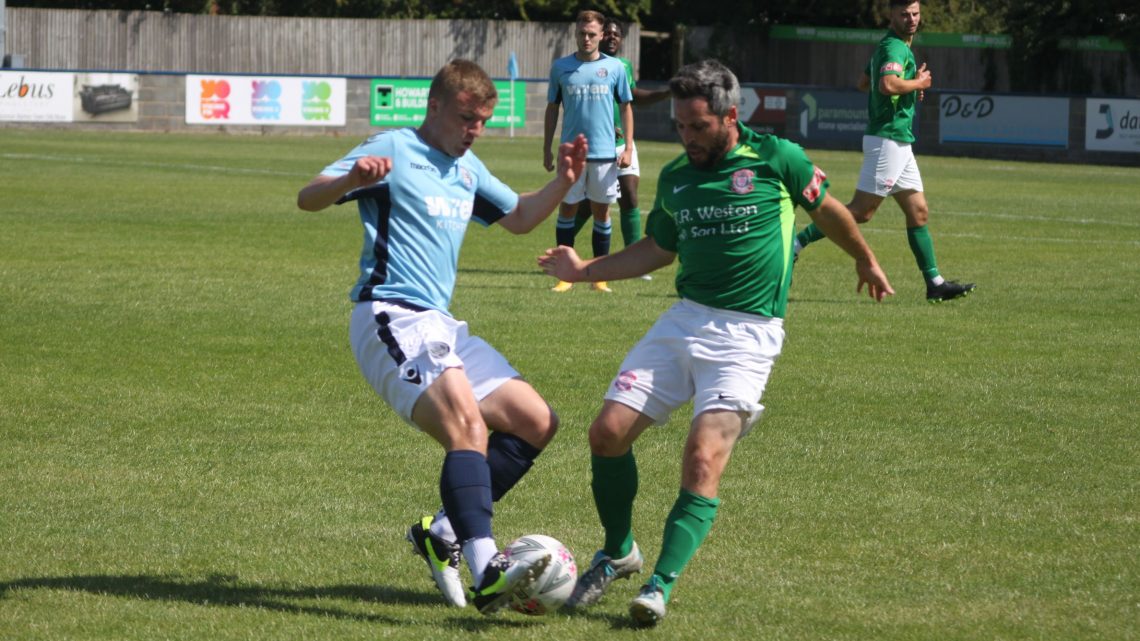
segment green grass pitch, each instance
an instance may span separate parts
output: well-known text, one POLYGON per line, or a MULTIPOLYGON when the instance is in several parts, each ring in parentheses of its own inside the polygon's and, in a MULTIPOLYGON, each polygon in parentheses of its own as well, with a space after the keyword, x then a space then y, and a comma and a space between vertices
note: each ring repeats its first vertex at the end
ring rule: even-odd
MULTIPOLYGON (((979 283, 972 297, 936 306, 927 304, 896 205, 888 202, 863 230, 898 292, 881 305, 857 295, 851 261, 826 241, 810 247, 797 264, 784 351, 765 393, 766 417, 738 447, 721 486, 723 505, 713 532, 683 576, 661 627, 647 634, 628 627, 626 609, 638 582, 619 582, 598 607, 535 619, 508 612, 489 618, 443 606, 424 568, 402 539, 407 525, 436 506, 440 448, 398 421, 363 383, 347 346, 348 290, 355 279, 361 235, 354 207, 309 214, 295 209, 296 190, 357 140, 327 137, 128 134, 7 128, 0 133, 0 638, 16 640, 297 640, 610 638, 819 640, 1140 639, 1140 215, 1140 172, 1124 168, 921 157, 939 263, 947 277, 979 283)), ((580 288, 558 297, 534 260, 555 239, 552 220, 527 237, 472 227, 462 255, 453 312, 509 357, 563 418, 562 430, 528 477, 497 507, 499 542, 533 531, 559 537, 585 566, 601 538, 589 489, 586 429, 623 354, 673 300, 672 267, 645 281, 616 282, 611 296, 580 288)), ((635 534, 651 560, 659 550, 662 521, 676 493, 689 407, 638 442, 641 489, 635 512, 635 534)), ((528 191, 545 182, 538 139, 483 138, 475 150, 509 185, 528 191)), ((857 153, 809 152, 842 202, 851 196, 860 160, 857 153)), ((650 209, 659 167, 681 150, 677 144, 640 142, 643 210, 650 209)))

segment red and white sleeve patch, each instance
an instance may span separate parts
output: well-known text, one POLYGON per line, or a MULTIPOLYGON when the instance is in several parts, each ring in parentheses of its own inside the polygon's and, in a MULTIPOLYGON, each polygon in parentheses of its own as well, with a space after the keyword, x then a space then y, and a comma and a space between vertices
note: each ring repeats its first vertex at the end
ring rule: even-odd
POLYGON ((814 174, 812 179, 802 193, 803 197, 807 203, 814 203, 820 196, 822 189, 823 183, 827 178, 826 174, 818 167, 813 166, 814 174))
POLYGON ((880 68, 879 73, 882 74, 892 72, 903 73, 903 64, 896 62, 887 62, 880 68))

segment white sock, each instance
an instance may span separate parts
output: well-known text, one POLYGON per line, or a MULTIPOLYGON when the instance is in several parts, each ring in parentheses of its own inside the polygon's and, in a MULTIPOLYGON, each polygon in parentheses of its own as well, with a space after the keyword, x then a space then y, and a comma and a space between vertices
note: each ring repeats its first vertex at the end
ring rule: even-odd
POLYGON ((940 275, 929 280, 929 283, 934 286, 939 286, 945 283, 945 279, 940 275))
POLYGON ((466 560, 472 575, 474 585, 478 587, 482 583, 485 568, 489 562, 498 552, 494 539, 489 537, 481 537, 468 540, 462 546, 462 553, 466 560))
POLYGON ((449 519, 443 509, 441 508, 436 514, 430 528, 431 533, 443 540, 452 543, 456 542, 457 538, 449 519))

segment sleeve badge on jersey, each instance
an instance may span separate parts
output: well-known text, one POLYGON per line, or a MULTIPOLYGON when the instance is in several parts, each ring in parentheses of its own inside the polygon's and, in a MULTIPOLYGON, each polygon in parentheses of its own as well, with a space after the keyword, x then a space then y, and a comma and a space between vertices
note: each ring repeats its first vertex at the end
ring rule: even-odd
POLYGON ((881 74, 883 73, 894 72, 903 73, 903 65, 898 62, 887 62, 880 68, 879 73, 881 74))
POLYGON ((732 174, 731 181, 731 187, 733 191, 739 194, 746 194, 754 190, 753 178, 755 174, 752 170, 746 169, 741 169, 732 174))
POLYGON ((823 182, 827 179, 826 175, 820 168, 813 166, 814 174, 812 179, 802 193, 803 198, 809 203, 814 203, 820 196, 823 182))

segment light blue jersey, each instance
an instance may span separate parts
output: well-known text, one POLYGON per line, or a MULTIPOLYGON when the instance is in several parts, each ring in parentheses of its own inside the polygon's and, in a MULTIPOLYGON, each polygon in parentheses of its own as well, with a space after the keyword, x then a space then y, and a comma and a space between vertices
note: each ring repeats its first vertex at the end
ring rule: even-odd
POLYGON ((617 158, 613 106, 615 102, 623 104, 633 101, 630 82, 624 65, 616 58, 602 54, 597 61, 584 62, 572 54, 555 61, 552 65, 548 90, 548 103, 562 103, 563 117, 561 139, 563 143, 572 141, 578 134, 585 134, 589 145, 588 161, 613 161, 617 158))
POLYGON ((392 169, 382 181, 349 192, 337 204, 356 199, 364 229, 364 239, 360 262, 361 277, 350 293, 353 301, 387 300, 447 313, 456 278, 459 252, 470 219, 486 227, 514 210, 519 198, 516 193, 492 175, 471 150, 457 159, 427 145, 412 127, 375 134, 321 172, 323 176, 337 177, 348 174, 357 159, 366 156, 391 157, 392 169))

